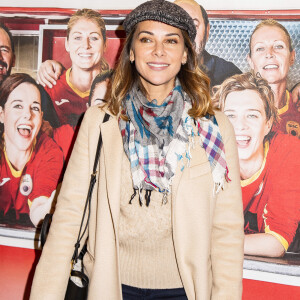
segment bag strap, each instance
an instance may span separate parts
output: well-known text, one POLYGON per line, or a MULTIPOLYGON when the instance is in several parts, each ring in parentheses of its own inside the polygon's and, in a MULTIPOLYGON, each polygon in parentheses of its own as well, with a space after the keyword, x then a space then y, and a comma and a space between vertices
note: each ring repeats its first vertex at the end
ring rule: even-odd
MULTIPOLYGON (((91 177, 88 191, 84 209, 81 221, 81 223, 76 243, 74 247, 75 247, 74 252, 72 258, 72 262, 73 264, 77 262, 78 258, 78 250, 80 246, 80 243, 87 229, 89 221, 90 215, 90 206, 93 189, 96 182, 97 168, 98 163, 99 161, 102 144, 102 134, 100 129, 100 131, 97 147, 96 151, 94 164, 93 168, 93 172, 91 175, 91 177), (88 214, 87 221, 84 228, 83 232, 81 233, 83 227, 83 223, 85 218, 87 207, 88 209, 88 214)), ((102 124, 109 120, 109 114, 105 113, 102 124)))

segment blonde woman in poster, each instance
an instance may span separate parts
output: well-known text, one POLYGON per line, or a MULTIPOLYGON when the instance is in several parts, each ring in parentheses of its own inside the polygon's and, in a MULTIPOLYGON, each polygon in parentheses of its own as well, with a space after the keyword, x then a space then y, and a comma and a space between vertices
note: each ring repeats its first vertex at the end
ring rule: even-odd
MULTIPOLYGON (((64 70, 62 74, 51 89, 45 85, 45 89, 50 97, 58 117, 61 126, 53 130, 53 138, 62 149, 67 163, 77 134, 80 123, 84 113, 88 107, 90 89, 94 78, 100 73, 109 69, 108 64, 103 56, 106 40, 106 31, 104 21, 99 13, 90 9, 82 9, 73 14, 68 22, 67 35, 65 43, 65 47, 71 58, 72 66, 68 70, 64 70)), ((47 68, 42 68, 39 77, 44 73, 47 77, 47 68)), ((38 82, 42 82, 40 78, 38 82)))
POLYGON ((297 104, 293 102, 291 94, 287 89, 288 71, 295 61, 295 51, 292 46, 292 41, 289 33, 286 28, 275 20, 269 19, 260 22, 254 30, 250 38, 250 42, 249 46, 250 50, 249 54, 247 58, 250 66, 253 70, 267 80, 274 94, 274 101, 275 105, 278 109, 280 120, 272 129, 275 130, 290 134, 294 136, 300 137, 300 112, 298 111, 297 104))
MULTIPOLYGON (((214 101, 228 117, 234 127, 239 154, 240 172, 244 208, 245 254, 263 256, 278 257, 283 256, 295 239, 297 229, 300 218, 300 171, 300 143, 299 138, 273 130, 273 128, 280 121, 272 90, 268 83, 258 75, 249 72, 244 74, 234 76, 226 80, 216 91, 214 95, 214 101)), ((296 249, 299 253, 300 249, 296 249)))
POLYGON ((4 80, 0 88, 0 163, 0 222, 8 224, 18 224, 28 226, 37 226, 44 217, 46 213, 50 211, 57 184, 61 174, 63 163, 63 156, 62 152, 55 142, 40 130, 42 122, 43 114, 41 107, 41 96, 39 88, 34 79, 26 74, 19 73, 11 75, 4 80))
POLYGON ((69 53, 72 64, 71 68, 64 71, 57 81, 55 86, 51 89, 47 87, 45 88, 52 100, 61 125, 68 124, 77 125, 80 119, 87 108, 90 90, 93 79, 101 72, 108 69, 108 65, 103 56, 106 40, 106 31, 104 21, 99 13, 90 9, 83 9, 77 11, 70 19, 68 23, 67 34, 65 45, 67 52, 69 53))
POLYGON ((198 67, 193 42, 196 35, 196 30, 193 20, 182 8, 169 1, 156 0, 143 3, 130 13, 123 24, 127 38, 112 80, 112 93, 105 109, 111 115, 109 120, 102 124, 105 112, 100 106, 92 106, 85 114, 67 169, 48 237, 35 273, 30 299, 64 299, 70 270, 70 262, 78 232, 96 149, 100 128, 102 134, 103 144, 100 158, 98 183, 92 197, 90 222, 88 228, 87 253, 84 257, 84 266, 90 281, 87 299, 145 299, 143 295, 147 294, 146 299, 241 299, 242 289, 243 245, 244 241, 242 204, 237 151, 233 128, 223 113, 213 111, 209 90, 209 79, 198 67))

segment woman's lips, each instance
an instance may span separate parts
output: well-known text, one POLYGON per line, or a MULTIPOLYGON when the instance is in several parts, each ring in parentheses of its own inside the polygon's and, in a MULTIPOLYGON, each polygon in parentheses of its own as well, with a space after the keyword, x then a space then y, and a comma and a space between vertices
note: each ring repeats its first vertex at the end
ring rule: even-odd
POLYGON ((240 136, 236 136, 236 140, 238 147, 243 148, 247 147, 249 144, 251 140, 251 137, 250 136, 242 135, 238 135, 240 136))
POLYGON ((272 70, 277 69, 280 67, 278 65, 274 64, 269 64, 263 67, 264 70, 272 70))
POLYGON ((20 135, 23 137, 27 138, 31 136, 32 129, 31 126, 22 124, 18 126, 17 129, 20 135))
POLYGON ((170 64, 164 63, 160 63, 150 62, 146 64, 153 70, 162 70, 166 69, 169 65, 170 64))

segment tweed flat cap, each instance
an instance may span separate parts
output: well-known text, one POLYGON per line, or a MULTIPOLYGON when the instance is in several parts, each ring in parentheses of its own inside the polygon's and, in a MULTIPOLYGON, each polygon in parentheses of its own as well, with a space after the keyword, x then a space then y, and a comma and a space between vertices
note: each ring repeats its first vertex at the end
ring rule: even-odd
POLYGON ((125 30, 127 35, 128 35, 137 23, 148 20, 158 21, 172 26, 186 31, 188 34, 192 42, 194 41, 196 34, 196 28, 192 19, 189 15, 184 9, 177 5, 171 2, 163 0, 151 0, 143 3, 136 8, 130 13, 127 16, 123 23, 123 26, 125 30))

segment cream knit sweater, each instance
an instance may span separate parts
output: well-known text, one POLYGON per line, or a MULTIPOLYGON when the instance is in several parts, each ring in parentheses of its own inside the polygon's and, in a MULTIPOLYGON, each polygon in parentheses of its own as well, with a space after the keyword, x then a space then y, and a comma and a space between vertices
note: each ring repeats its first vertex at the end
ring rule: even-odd
POLYGON ((122 284, 141 288, 158 289, 178 288, 183 286, 180 278, 175 256, 172 234, 171 211, 171 197, 168 197, 168 203, 162 206, 162 194, 152 190, 150 205, 146 208, 144 194, 143 190, 143 206, 139 206, 138 192, 130 205, 129 202, 133 192, 133 185, 131 177, 130 164, 126 155, 124 152, 122 163, 122 174, 121 209, 119 227, 120 261, 121 278, 122 284))

